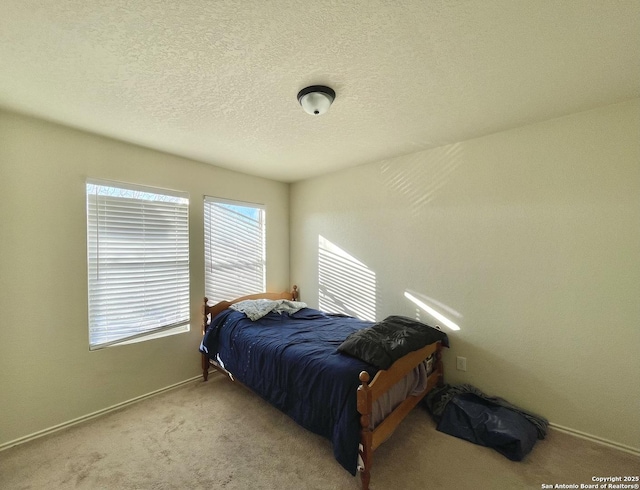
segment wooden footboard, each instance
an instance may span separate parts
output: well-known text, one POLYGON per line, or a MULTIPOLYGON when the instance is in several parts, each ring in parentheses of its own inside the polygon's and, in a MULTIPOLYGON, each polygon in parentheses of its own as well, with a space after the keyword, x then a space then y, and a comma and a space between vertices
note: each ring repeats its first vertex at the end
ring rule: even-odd
POLYGON ((357 409, 360 414, 361 430, 361 445, 360 454, 363 464, 359 467, 363 490, 369 490, 370 474, 373 458, 373 453, 394 431, 400 423, 425 395, 437 385, 441 385, 443 381, 443 374, 441 354, 442 345, 439 341, 416 351, 410 353, 398 360, 387 370, 380 370, 371 382, 369 374, 365 371, 361 372, 359 378, 362 383, 358 389, 357 396, 357 409), (383 395, 394 385, 426 359, 435 353, 436 355, 435 368, 428 378, 426 387, 420 394, 410 396, 401 403, 380 423, 371 430, 373 406, 374 402, 383 395))

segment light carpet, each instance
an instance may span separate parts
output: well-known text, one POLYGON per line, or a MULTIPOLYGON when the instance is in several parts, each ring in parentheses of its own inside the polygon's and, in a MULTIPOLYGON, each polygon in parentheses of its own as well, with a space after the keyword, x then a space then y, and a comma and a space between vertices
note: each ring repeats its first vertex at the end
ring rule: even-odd
MULTIPOLYGON (((217 374, 212 374, 208 382, 194 381, 109 414, 50 435, 0 452, 0 489, 238 489, 336 489, 357 490, 361 481, 347 472, 334 460, 330 443, 298 426, 290 419, 244 388, 217 374)), ((552 430, 544 441, 539 441, 523 462, 512 462, 492 449, 481 447, 436 431, 433 421, 423 408, 417 407, 374 455, 371 489, 540 489, 545 484, 591 484, 592 477, 636 475, 640 472, 640 457, 552 430)))

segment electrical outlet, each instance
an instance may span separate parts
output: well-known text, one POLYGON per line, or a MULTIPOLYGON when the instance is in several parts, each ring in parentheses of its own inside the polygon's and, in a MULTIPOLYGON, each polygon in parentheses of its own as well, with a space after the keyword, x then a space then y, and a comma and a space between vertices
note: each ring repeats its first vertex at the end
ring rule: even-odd
POLYGON ((456 369, 462 371, 466 371, 467 369, 467 361, 465 357, 461 357, 459 356, 455 359, 457 360, 456 369))

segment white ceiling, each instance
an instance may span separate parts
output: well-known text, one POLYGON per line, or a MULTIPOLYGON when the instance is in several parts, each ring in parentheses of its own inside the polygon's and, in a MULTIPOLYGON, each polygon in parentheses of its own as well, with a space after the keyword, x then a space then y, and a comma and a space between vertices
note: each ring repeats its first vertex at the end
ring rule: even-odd
POLYGON ((0 0, 0 107, 242 172, 290 182, 361 164, 467 139, 640 96, 640 1, 604 0, 361 0, 179 0, 70 0, 66 1, 0 0), (327 84, 336 90, 338 96, 328 114, 312 117, 303 111, 296 100, 297 91, 311 84, 327 84))

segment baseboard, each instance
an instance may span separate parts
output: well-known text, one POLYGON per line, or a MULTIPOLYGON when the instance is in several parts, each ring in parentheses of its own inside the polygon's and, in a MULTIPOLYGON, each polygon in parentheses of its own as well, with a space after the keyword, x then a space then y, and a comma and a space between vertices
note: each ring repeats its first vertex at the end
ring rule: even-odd
POLYGON ((0 452, 7 449, 53 433, 103 415, 112 412, 146 399, 182 386, 198 379, 202 379, 202 374, 194 377, 154 391, 106 408, 57 425, 28 435, 5 443, 0 446, 0 452))
POLYGON ((608 446, 633 455, 640 456, 640 449, 625 445, 599 437, 586 433, 552 423, 550 423, 549 427, 564 433, 602 445, 608 446))

